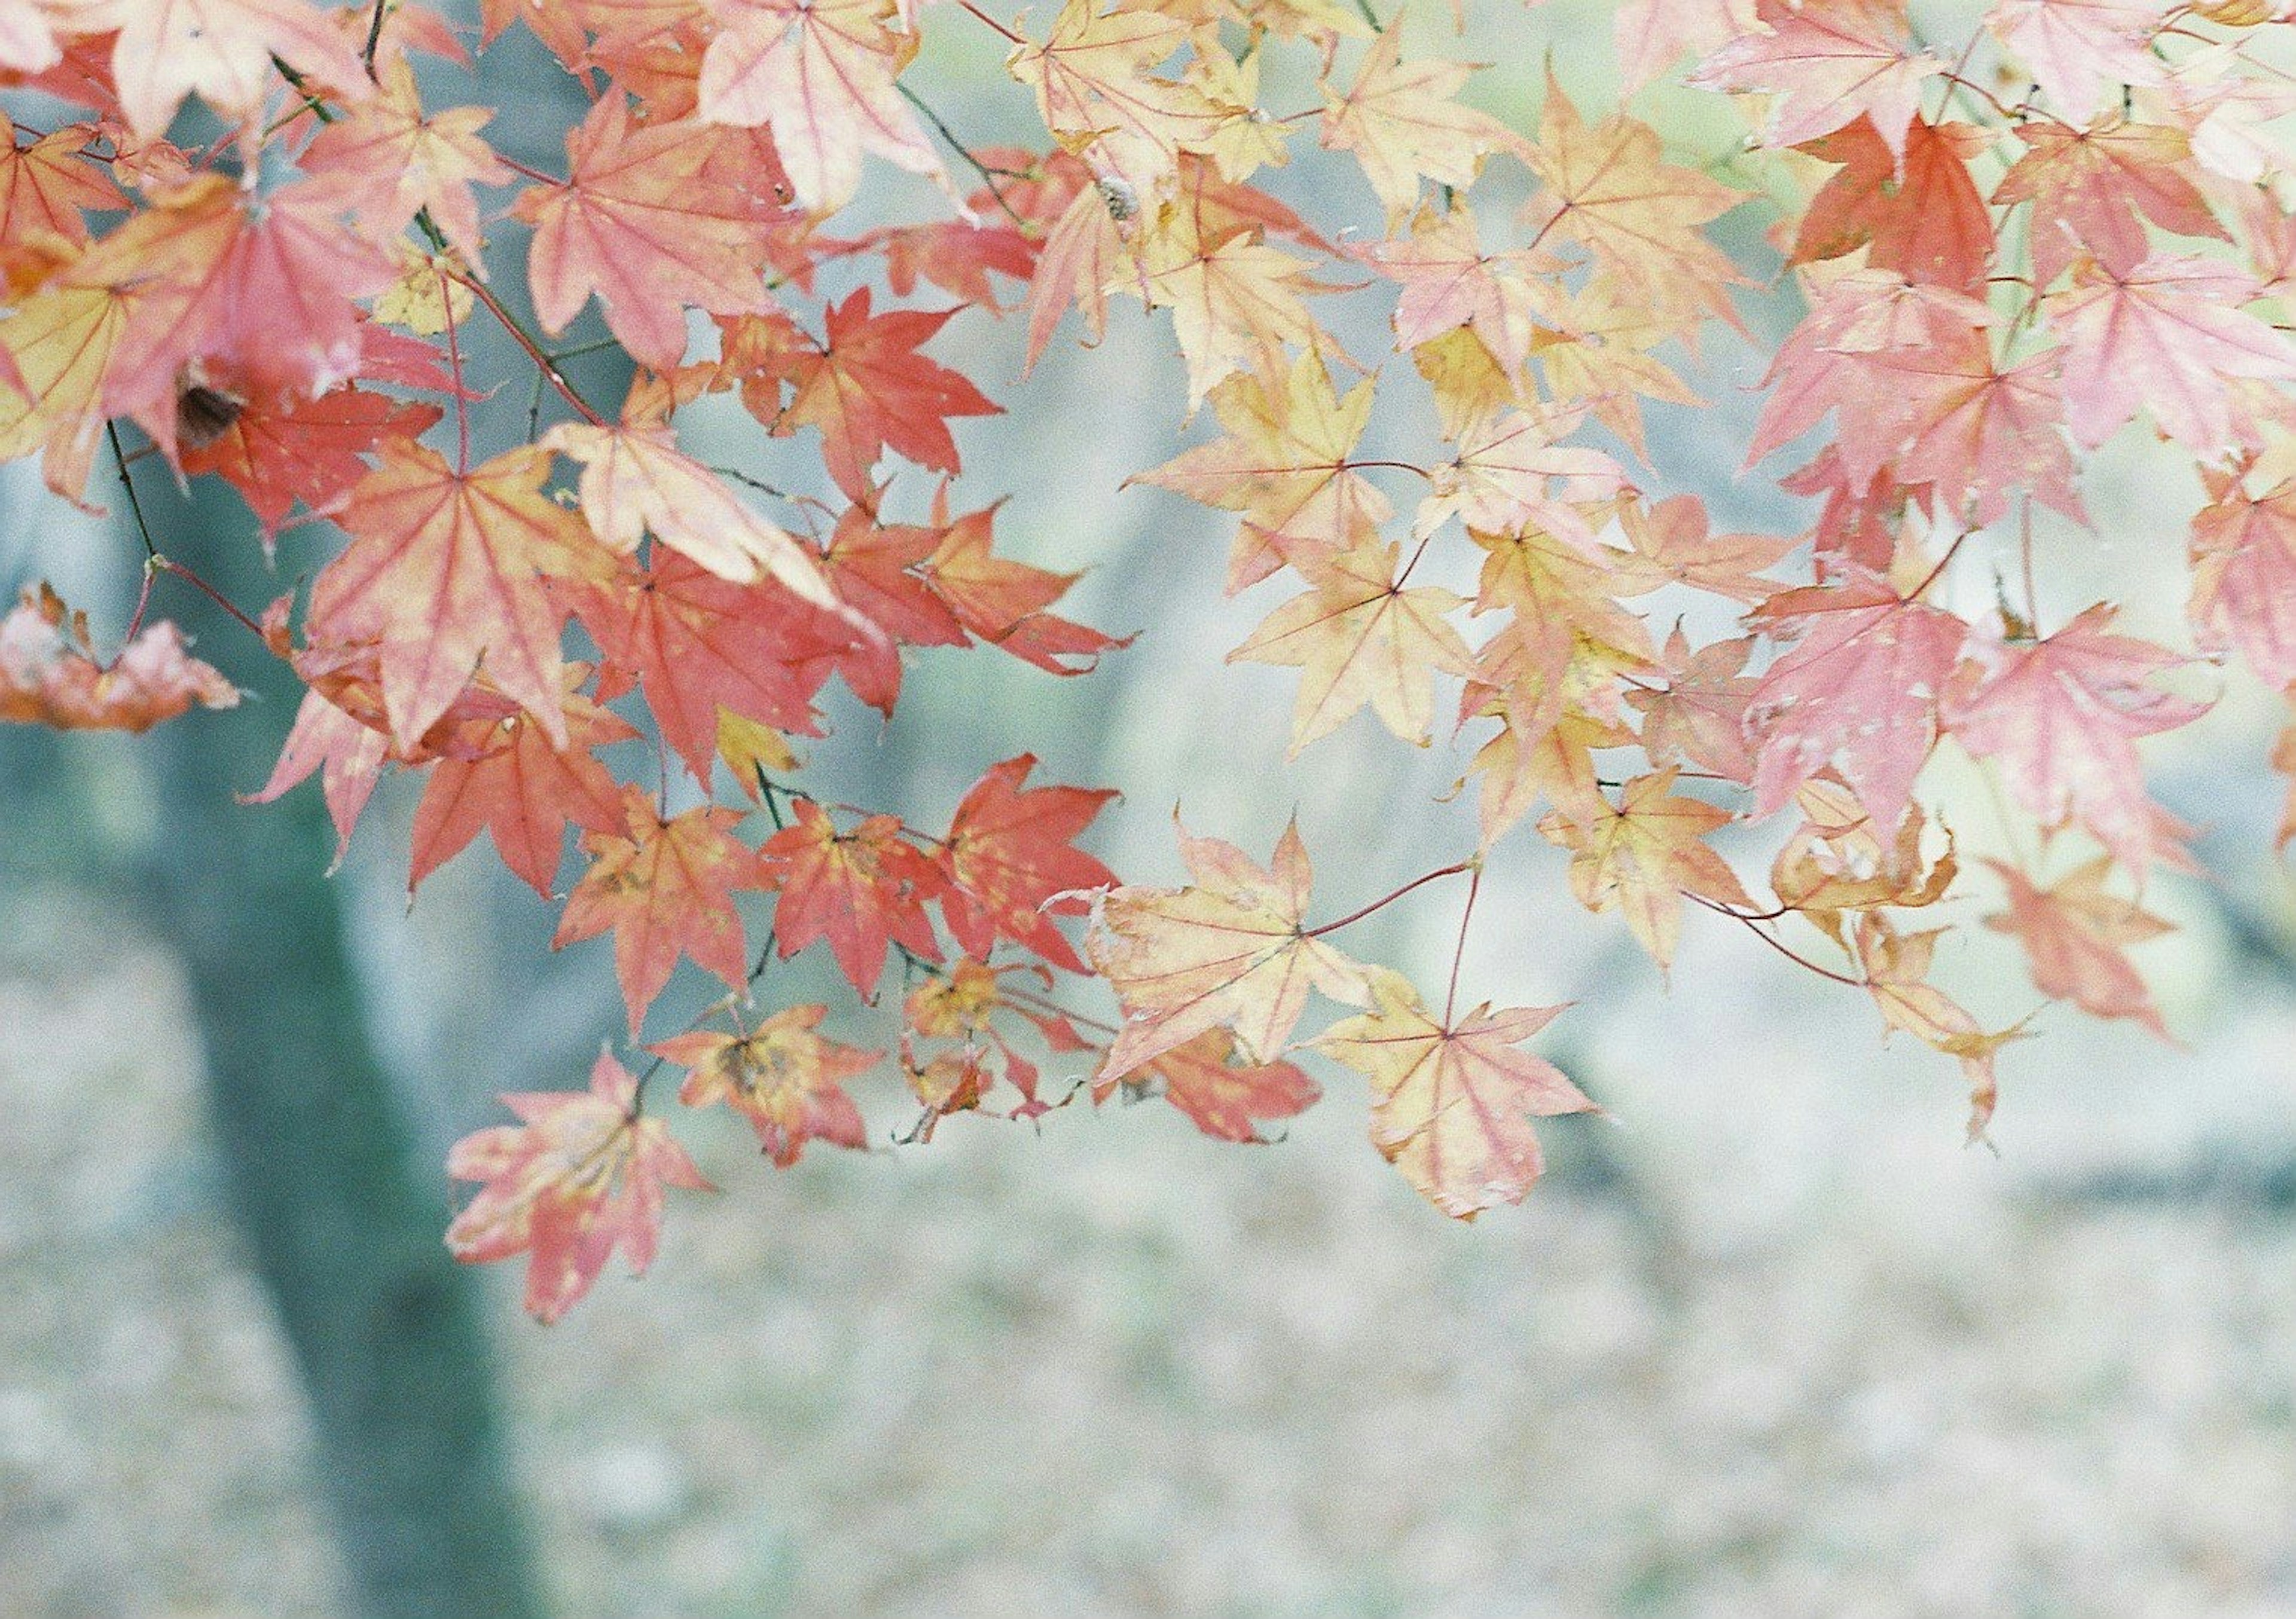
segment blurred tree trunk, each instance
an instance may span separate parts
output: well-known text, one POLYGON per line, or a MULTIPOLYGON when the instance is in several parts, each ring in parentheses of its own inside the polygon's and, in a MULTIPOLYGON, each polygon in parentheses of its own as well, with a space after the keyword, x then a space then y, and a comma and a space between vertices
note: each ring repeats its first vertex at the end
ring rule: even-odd
MULTIPOLYGON (((316 1433, 317 1479, 332 1509, 358 1613, 372 1619, 521 1619, 542 1613, 521 1511, 510 1484, 474 1284, 441 1247, 446 1202, 437 1166, 415 1153, 415 1131, 368 1034, 338 884, 321 879, 333 841, 315 787, 266 808, 242 806, 233 796, 264 781, 300 690, 251 647, 234 643, 225 665, 258 694, 236 711, 180 723, 154 734, 161 841, 149 877, 159 914, 185 961, 208 1051, 209 1111, 231 1205, 299 1363, 316 1433)), ((258 607, 284 585, 264 568, 245 510, 209 479, 188 501, 146 499, 159 546, 243 604, 258 607)), ((169 609, 202 629, 210 657, 239 629, 171 598, 169 609)))

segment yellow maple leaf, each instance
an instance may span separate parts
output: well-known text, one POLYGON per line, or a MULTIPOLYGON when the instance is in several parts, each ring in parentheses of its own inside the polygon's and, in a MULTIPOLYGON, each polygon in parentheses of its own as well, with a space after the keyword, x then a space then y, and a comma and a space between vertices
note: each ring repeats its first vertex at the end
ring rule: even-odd
POLYGON ((1539 832, 1574 853, 1569 877, 1577 897, 1592 912, 1620 908, 1630 930, 1662 969, 1669 966, 1679 931, 1679 900, 1685 893, 1723 904, 1751 908, 1751 903, 1731 868, 1702 841, 1703 836, 1734 819, 1727 810, 1670 792, 1678 771, 1669 768, 1627 781, 1616 804, 1601 797, 1597 813, 1586 823, 1553 812, 1539 822, 1539 832))
POLYGON ((1388 213, 1390 225, 1410 214, 1419 200, 1422 178, 1460 189, 1472 184, 1487 155, 1500 149, 1524 155, 1527 144, 1496 119, 1454 99, 1477 66, 1445 61, 1400 61, 1405 15, 1399 11, 1364 58, 1354 84, 1342 96, 1327 81, 1323 87, 1326 102, 1320 138, 1324 148, 1351 151, 1388 213))
POLYGON ((1661 139, 1651 127, 1621 112, 1589 127, 1549 71, 1538 137, 1527 160, 1546 188, 1533 196, 1524 216, 1538 245, 1551 238, 1578 242, 1623 290, 1649 308, 1652 318, 1677 335, 1690 338, 1706 315, 1734 322, 1727 290, 1750 283, 1699 228, 1743 200, 1746 196, 1697 170, 1663 161, 1661 139))
POLYGON ((1304 353, 1277 378, 1248 372, 1225 380, 1212 389, 1209 402, 1226 434, 1133 479, 1185 495, 1204 503, 1242 513, 1247 520, 1232 555, 1227 585, 1231 593, 1305 556, 1330 556, 1349 547, 1366 527, 1374 527, 1393 514, 1386 497, 1349 463, 1371 414, 1374 388, 1369 378, 1339 397, 1321 357, 1304 353))
POLYGON ((1546 1025, 1562 1008, 1510 1008, 1493 1013, 1487 1002, 1455 1023, 1429 1015, 1408 982, 1392 972, 1380 972, 1373 981, 1374 1010, 1337 1022, 1310 1045, 1366 1075, 1373 1092, 1372 1140, 1417 1190, 1448 1215, 1466 1221, 1495 1205, 1520 1203, 1543 1169, 1543 1156, 1531 1118, 1594 1109, 1596 1105, 1546 1060, 1516 1048, 1546 1025))
POLYGON ((1322 288, 1308 278, 1308 262, 1268 244, 1249 230, 1207 238, 1195 209, 1168 205, 1143 232, 1137 248, 1138 282, 1125 288, 1140 293, 1151 307, 1170 307, 1177 341, 1188 367, 1190 412, 1200 406, 1214 385, 1240 370, 1283 371, 1286 348, 1310 348, 1321 334, 1301 296, 1322 288))
POLYGON ((1463 598, 1439 586, 1405 587, 1395 573, 1400 547, 1372 541, 1308 569, 1313 588, 1277 608, 1230 658, 1302 668, 1289 757, 1332 731, 1368 702, 1394 735, 1418 746, 1428 746, 1433 707, 1432 678, 1437 671, 1464 676, 1472 667, 1472 655, 1445 616, 1464 603, 1463 598))
POLYGON ((1095 969, 1114 989, 1126 1014, 1124 1026, 1108 1052, 1095 1083, 1110 1083, 1208 1030, 1230 1027, 1246 1061, 1266 1064, 1281 1054, 1313 988, 1349 1004, 1363 1005, 1367 991, 1364 969, 1307 930, 1303 920, 1313 886, 1310 863, 1295 825, 1288 827, 1276 845, 1271 869, 1261 869, 1232 843, 1178 834, 1193 886, 1173 890, 1125 885, 1098 897, 1086 948, 1095 969))

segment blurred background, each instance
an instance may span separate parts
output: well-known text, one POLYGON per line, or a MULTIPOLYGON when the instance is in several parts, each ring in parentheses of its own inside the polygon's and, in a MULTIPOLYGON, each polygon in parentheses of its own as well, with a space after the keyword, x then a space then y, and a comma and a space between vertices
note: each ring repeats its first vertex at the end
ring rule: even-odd
MULTIPOLYGON (((1325 1067, 1326 1100, 1262 1149, 1213 1143, 1163 1106, 1061 1110, 1036 1128, 959 1116, 928 1147, 814 1154, 778 1173, 722 1117, 676 1121, 721 1194, 675 1195, 657 1267, 634 1284, 619 1264, 554 1329, 519 1313, 517 1265, 462 1273, 443 1260, 445 1144, 501 1115, 496 1092, 574 1087, 621 1018, 603 941, 550 955, 554 914, 477 850, 406 895, 406 790, 381 792, 337 874, 312 787, 270 810, 228 803, 261 782, 291 712, 234 632, 182 593, 161 601, 259 700, 143 739, 0 736, 0 1615, 553 1614, 591 1619, 783 1615, 2269 1615, 2296 1612, 2296 904, 2269 845, 2284 786, 2264 766, 2280 707, 2240 675, 2198 672, 2217 711, 2157 752, 2162 800, 2201 825, 2212 875, 2147 890, 2181 931, 2138 952, 2179 1046, 2051 1009, 2005 1057, 1996 1152, 1964 1149, 1955 1065, 1882 1040, 1871 1007, 1694 912, 1669 987, 1614 922, 1577 910, 1557 852, 1520 833, 1496 857, 1464 965, 1466 1001, 1577 1005, 1542 1043, 1609 1111, 1546 1125, 1554 1167, 1527 1205, 1462 1227, 1438 1217, 1368 1146, 1361 1085, 1325 1067)), ((1089 572, 1062 610, 1139 641, 1090 679, 1058 683, 992 653, 920 656, 891 724, 847 705, 808 766, 816 791, 935 821, 988 764, 1032 748, 1047 780, 1125 788, 1087 842, 1131 881, 1176 880, 1170 814, 1261 855, 1296 812, 1334 916, 1472 846, 1472 802, 1440 804, 1465 754, 1410 750, 1361 717, 1286 770, 1292 672, 1221 661, 1282 594, 1218 595, 1229 519, 1122 481, 1195 438, 1165 323, 1125 304, 1097 350, 1063 340, 1022 388, 1015 323, 963 316, 934 346, 1013 412, 963 429, 964 508, 1011 493, 999 542, 1034 562, 1089 572)), ((2042 529, 2043 598, 2056 623, 2097 598, 2128 601, 2130 626, 2182 644, 2184 525, 2198 488, 2129 431, 2086 478, 2101 530, 2042 529)), ((1762 356, 1718 337, 1694 376, 1718 409, 1652 413, 1652 493, 1703 492, 1722 530, 1801 523, 1762 475, 1736 476, 1762 356)), ((1486 7, 1423 46, 1494 63, 1475 98, 1529 128, 1546 52, 1581 102, 1606 108, 1607 9, 1486 7)), ((127 531, 58 506, 20 465, 0 482, 0 581, 45 576, 118 632, 141 554, 127 531)), ((1023 139, 1029 117, 986 31, 933 12, 915 86, 968 142, 1023 139)), ((329 554, 321 531, 290 535, 270 576, 231 496, 184 508, 144 468, 154 519, 263 601, 329 554)), ((439 97, 511 105, 489 134, 548 168, 571 90, 521 40, 439 97)), ((1441 981, 1463 896, 1437 885, 1348 934, 1350 952, 1441 981)), ((2034 1003, 2013 945, 1980 936, 1943 961, 1942 979, 1996 1027, 2034 1003)), ((1660 89, 1641 104, 1685 159, 1734 173, 1734 114, 1660 89)), ((1352 169, 1307 148, 1273 187, 1324 221, 1376 214, 1352 169)), ((736 413, 692 423, 714 458, 780 481, 802 477, 812 438, 767 446, 736 413)), ((1928 779, 1966 854, 2016 847, 1989 795, 1942 758, 1928 779)), ((1320 313, 1366 364, 1387 348, 1379 293, 1333 296, 1320 313)), ((881 1142, 910 1119, 891 1078, 858 1087, 881 1142)), ((1758 275, 1771 271, 1754 207, 1722 228, 1758 275)), ((870 174, 886 218, 932 209, 882 167, 870 174)), ((1311 79, 1270 62, 1268 105, 1314 105, 1311 79)), ((1407 456, 1426 441, 1406 410, 1363 454, 1407 456)), ((767 993, 826 996, 830 977, 802 957, 767 993)), ((1786 293, 1744 301, 1757 339, 1793 318, 1786 293)), ((714 992, 682 977, 657 1019, 665 1029, 714 992)), ((480 437, 524 414, 523 380, 496 398, 480 437)), ((1956 574, 1973 617, 1994 594, 1981 562, 1956 574)), ((1501 220, 1521 177, 1494 174, 1479 211, 1501 220)), ((476 374, 513 375, 507 347, 474 355, 476 374)))

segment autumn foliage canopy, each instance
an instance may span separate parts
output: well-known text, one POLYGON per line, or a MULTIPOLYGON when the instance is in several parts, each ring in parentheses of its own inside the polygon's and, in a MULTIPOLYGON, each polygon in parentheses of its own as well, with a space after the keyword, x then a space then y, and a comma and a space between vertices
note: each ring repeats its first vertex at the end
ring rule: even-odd
POLYGON ((1594 1106, 1530 1043, 1560 1009, 1488 1006, 1345 953, 1349 924, 1444 882, 1471 917, 1491 845, 1526 837, 1567 850, 1570 891, 1668 964, 1687 906, 1719 912, 1960 1066, 1983 1134, 2007 1040, 1931 980, 1940 937, 1984 927, 2021 942, 2039 994, 2166 1033, 2127 949, 2165 926, 2139 907, 2150 875, 2190 865, 2189 829, 2147 797, 2138 745, 2199 718, 2239 662, 2276 691, 2296 686, 2296 176, 2272 124, 2296 108, 2280 0, 2005 0, 1926 40, 1893 0, 1624 0, 1615 12, 1616 105, 1546 87, 1525 127, 1483 110, 1439 14, 1326 0, 485 0, 475 34, 423 0, 0 0, 0 69, 16 124, 0 168, 0 458, 37 456, 48 488, 82 504, 217 478, 244 497, 248 544, 297 548, 276 601, 236 601, 153 547, 134 624, 111 646, 37 579, 0 625, 0 719, 130 731, 235 700, 234 661, 283 659, 308 688, 262 799, 316 777, 343 838, 385 775, 414 777, 414 884, 484 835, 559 916, 558 944, 610 938, 627 1028, 581 1091, 519 1094, 448 1161, 476 1190, 447 1235, 464 1259, 528 1258, 528 1307, 554 1319, 619 1251, 646 1264, 672 1188, 706 1185, 666 1122, 671 1104, 738 1111, 775 1165, 871 1140, 863 1100, 912 1141, 946 1116, 1160 1096, 1210 1135, 1247 1142, 1318 1097, 1302 1048, 1367 1082, 1372 1141, 1436 1207, 1460 1218, 1523 1198, 1542 1165, 1534 1118, 1594 1106), (823 799, 807 786, 830 683, 890 715, 911 648, 968 648, 1076 677, 1124 642, 1061 611, 1070 579, 999 552, 996 497, 961 478, 964 428, 1019 380, 964 375, 931 355, 949 323, 1005 321, 1019 372, 1055 343, 1095 342, 1121 300, 1169 313, 1194 445, 1136 478, 1234 516, 1226 583, 1269 603, 1234 657, 1297 668, 1296 753, 1368 709, 1405 744, 1451 740, 1480 839, 1384 899, 1337 914, 1296 829, 1259 854, 1184 830, 1185 886, 1128 884, 1087 850, 1111 789, 1038 781, 1025 754, 981 775, 943 825, 823 799), (2156 645, 2100 601, 2046 617, 2036 583, 2087 528, 2090 456, 2126 435, 2168 442, 2193 472, 2187 643, 2156 645), (1746 461, 1808 511, 1798 532, 1727 534, 1651 454, 1643 414, 1738 392, 1711 356, 1755 343, 1754 298, 1795 315, 1771 350, 1746 461), (586 108, 545 173, 497 151, 467 70, 512 29, 536 34, 586 108), (976 148, 902 77, 920 53, 966 29, 991 37, 1039 141, 976 148), (714 400, 818 454, 816 483, 788 489, 690 448, 679 419, 714 400), (1986 773, 2030 859, 1959 861, 1933 785, 1944 760, 1986 773), (1636 108, 1701 92, 1745 135, 1719 161, 1674 151, 1636 108), (586 393, 554 344, 593 306, 636 371, 625 398, 586 393), (833 960, 857 1005, 777 1004, 769 963, 809 950, 833 960), (1391 349, 1349 353, 1318 312, 1341 292, 1386 299, 1391 349), (472 401, 532 388, 527 441, 474 462, 472 401), (1421 463, 1358 454, 1374 418, 1410 411, 1441 451, 1421 463), (683 961, 726 992, 690 1022, 648 1016, 683 961), (469 374, 472 331, 511 334, 517 375, 469 374), (1347 182, 1287 191, 1286 161, 1316 148, 1347 182), (880 185, 908 215, 849 226, 880 185), (166 613, 205 614, 198 658, 166 613))

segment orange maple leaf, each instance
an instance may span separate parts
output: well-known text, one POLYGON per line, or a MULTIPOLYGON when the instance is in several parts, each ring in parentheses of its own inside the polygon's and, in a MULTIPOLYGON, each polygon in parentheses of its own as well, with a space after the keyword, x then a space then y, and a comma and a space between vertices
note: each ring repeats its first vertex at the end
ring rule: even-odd
POLYGON ((825 936, 842 971, 865 999, 873 1000, 888 946, 895 943, 921 957, 938 960, 940 953, 922 904, 939 892, 945 879, 931 860, 900 838, 901 822, 892 815, 871 815, 849 831, 840 832, 831 813, 808 798, 796 800, 796 822, 767 841, 760 854, 768 881, 779 889, 774 928, 779 953, 783 958, 825 936))
POLYGON ((2070 1001, 2098 1018, 2130 1018, 2163 1040, 2173 1043, 2141 976, 2128 960, 2124 948, 2173 932, 2173 925, 2142 910, 2134 901, 2106 893, 2104 885, 2115 864, 2110 854, 2092 859, 2044 889, 2003 862, 1985 861, 2005 884, 2009 912, 1985 919, 1988 928, 2014 936, 2026 950, 2037 988, 2046 996, 2070 1001))
POLYGON ((820 1004, 803 1004, 776 1011, 744 1035, 698 1031, 676 1035, 650 1049, 689 1070, 678 1100, 692 1108, 724 1101, 750 1118, 764 1151, 782 1168, 797 1163, 808 1141, 818 1140, 854 1149, 866 1145, 865 1122, 842 1083, 868 1071, 884 1054, 827 1040, 816 1032, 828 1010, 820 1004))
POLYGON ((665 372, 681 360, 688 340, 683 307, 689 303, 718 315, 760 314, 775 307, 759 275, 780 203, 741 180, 747 167, 729 159, 739 137, 718 126, 685 119, 665 126, 633 126, 625 95, 618 89, 601 99, 581 126, 566 137, 572 177, 566 185, 535 185, 519 194, 513 211, 535 228, 529 263, 537 315, 552 334, 563 331, 594 290, 604 305, 608 327, 634 357, 665 372))
MULTIPOLYGON (((472 841, 481 829, 488 830, 505 865, 546 898, 562 855, 565 830, 570 821, 593 832, 617 833, 626 825, 624 801, 611 774, 594 757, 593 749, 638 736, 635 727, 588 699, 570 691, 566 699, 567 744, 562 748, 517 710, 481 725, 473 757, 443 756, 430 769, 410 834, 410 890, 472 841)), ((570 684, 588 672, 578 664, 567 670, 570 684)))
MULTIPOLYGON (((1242 1143, 1261 1142, 1260 1121, 1298 1116, 1320 1098, 1320 1086, 1298 1066, 1285 1061, 1255 1064, 1239 1059, 1232 1031, 1214 1027, 1146 1062, 1126 1084, 1131 1087, 1160 1081, 1161 1095, 1209 1137, 1242 1143)), ((1095 1086, 1096 1097, 1105 1098, 1116 1082, 1103 1081, 1095 1086)))
MULTIPOLYGON (((1062 787, 1022 788, 1037 760, 1025 754, 990 767, 964 796, 938 855, 949 882, 941 901, 950 931, 965 951, 985 958, 997 936, 1012 939, 1066 970, 1083 972, 1085 965, 1046 913, 1062 895, 1113 886, 1116 878, 1102 862, 1070 844, 1115 794, 1111 790, 1062 787)), ((1068 900, 1065 909, 1081 911, 1082 901, 1068 900)))

